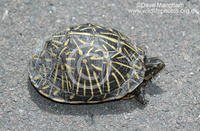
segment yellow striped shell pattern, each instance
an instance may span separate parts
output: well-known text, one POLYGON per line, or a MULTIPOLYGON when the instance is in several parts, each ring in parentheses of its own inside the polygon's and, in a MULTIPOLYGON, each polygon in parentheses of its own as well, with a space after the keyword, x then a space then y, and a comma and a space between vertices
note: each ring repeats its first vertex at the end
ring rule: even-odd
POLYGON ((66 28, 65 29, 54 34, 43 43, 38 45, 33 54, 29 66, 29 74, 30 80, 33 85, 38 91, 41 94, 53 100, 58 102, 74 104, 81 103, 95 103, 119 99, 136 89, 143 80, 144 78, 145 69, 144 65, 145 47, 134 43, 127 37, 114 29, 104 27, 90 23, 66 28))

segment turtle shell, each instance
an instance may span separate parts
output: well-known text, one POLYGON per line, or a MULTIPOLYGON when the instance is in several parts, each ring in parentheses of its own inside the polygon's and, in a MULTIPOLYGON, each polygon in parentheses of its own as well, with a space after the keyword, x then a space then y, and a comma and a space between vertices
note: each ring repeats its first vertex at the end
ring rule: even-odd
POLYGON ((70 103, 74 104, 79 103, 95 103, 119 99, 136 89, 143 81, 145 72, 144 62, 143 60, 145 56, 145 47, 132 42, 130 39, 121 33, 114 29, 104 27, 90 23, 66 28, 65 29, 54 34, 44 42, 38 45, 33 54, 29 66, 29 77, 31 82, 39 93, 55 101, 65 103, 70 103))

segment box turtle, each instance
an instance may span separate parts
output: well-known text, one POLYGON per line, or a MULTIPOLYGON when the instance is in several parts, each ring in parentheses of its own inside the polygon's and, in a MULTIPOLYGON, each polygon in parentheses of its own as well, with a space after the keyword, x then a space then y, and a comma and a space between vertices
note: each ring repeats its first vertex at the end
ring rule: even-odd
POLYGON ((29 77, 32 84, 39 93, 57 102, 74 104, 83 103, 96 103, 114 100, 124 98, 124 99, 135 98, 142 104, 146 104, 147 102, 144 97, 144 88, 152 77, 156 75, 159 71, 163 69, 165 65, 163 61, 155 57, 151 58, 147 58, 145 54, 146 50, 145 46, 133 42, 126 36, 114 29, 104 27, 91 23, 75 26, 66 28, 54 34, 44 42, 39 44, 33 53, 32 58, 29 64, 29 77))

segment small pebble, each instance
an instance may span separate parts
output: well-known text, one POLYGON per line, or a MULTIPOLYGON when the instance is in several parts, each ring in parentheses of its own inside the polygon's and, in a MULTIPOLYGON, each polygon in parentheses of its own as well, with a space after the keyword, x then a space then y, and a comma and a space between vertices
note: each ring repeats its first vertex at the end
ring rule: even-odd
POLYGON ((18 113, 23 113, 25 111, 21 109, 17 110, 20 112, 18 113))
POLYGON ((30 2, 30 0, 25 0, 23 1, 25 4, 29 4, 30 2))
POLYGON ((59 19, 57 19, 56 22, 59 23, 62 21, 59 19))
POLYGON ((54 6, 50 7, 52 8, 52 12, 55 13, 56 11, 56 7, 54 6))
POLYGON ((194 73, 192 72, 190 72, 190 75, 194 75, 194 73))

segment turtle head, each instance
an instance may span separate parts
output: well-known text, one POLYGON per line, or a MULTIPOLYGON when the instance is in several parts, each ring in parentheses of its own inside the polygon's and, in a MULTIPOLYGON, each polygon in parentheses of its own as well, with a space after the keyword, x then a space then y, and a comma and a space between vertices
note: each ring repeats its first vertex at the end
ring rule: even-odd
POLYGON ((146 70, 145 75, 145 80, 151 80, 151 78, 155 76, 157 73, 158 75, 158 72, 162 70, 165 66, 164 62, 156 57, 151 57, 153 58, 145 58, 144 61, 146 70))

